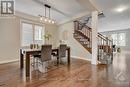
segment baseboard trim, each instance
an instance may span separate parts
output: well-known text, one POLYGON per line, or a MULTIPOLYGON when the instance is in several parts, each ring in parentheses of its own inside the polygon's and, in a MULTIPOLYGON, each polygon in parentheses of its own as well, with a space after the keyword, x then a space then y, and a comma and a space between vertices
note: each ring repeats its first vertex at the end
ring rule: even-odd
POLYGON ((13 59, 15 60, 11 60, 1 61, 0 64, 4 64, 8 63, 15 62, 19 61, 19 59, 13 59))
POLYGON ((91 59, 78 57, 79 56, 71 56, 72 58, 85 60, 88 61, 92 62, 91 61, 91 59))
MULTIPOLYGON (((15 60, 11 60, 1 61, 0 64, 4 64, 8 63, 15 62, 19 61, 19 59, 13 59, 15 60)), ((72 58, 85 60, 87 61, 91 61, 91 59, 78 57, 79 56, 71 56, 72 58)))

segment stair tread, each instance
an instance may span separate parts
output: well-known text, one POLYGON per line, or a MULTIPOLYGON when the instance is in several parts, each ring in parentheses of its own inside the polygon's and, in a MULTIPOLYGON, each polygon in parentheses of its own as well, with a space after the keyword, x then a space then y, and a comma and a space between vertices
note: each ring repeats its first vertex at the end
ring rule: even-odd
POLYGON ((89 39, 89 37, 87 36, 82 32, 78 30, 79 31, 75 31, 81 34, 84 38, 89 39))
MULTIPOLYGON (((90 26, 84 25, 84 23, 80 23, 79 21, 75 21, 76 26, 75 24, 76 27, 74 28, 76 28, 74 34, 74 38, 87 50, 91 53, 92 53, 92 46, 91 48, 89 44, 92 44, 92 42, 90 42, 90 41, 92 37, 91 35, 90 37, 90 33, 92 36, 92 28, 88 27, 90 26)), ((108 43, 108 41, 112 42, 112 41, 108 39, 109 38, 103 36, 102 34, 98 33, 98 38, 102 39, 101 40, 101 42, 99 39, 99 42, 103 45, 98 45, 99 51, 101 50, 101 54, 108 53, 109 53, 112 58, 112 55, 110 53, 112 49, 111 46, 112 48, 112 44, 110 45, 109 46, 104 44, 104 42, 102 44, 102 40, 105 41, 105 43, 108 43), (106 47, 109 47, 109 49, 106 49, 106 47)), ((101 62, 104 62, 105 63, 102 59, 101 62)), ((97 55, 100 56, 100 54, 97 55)))

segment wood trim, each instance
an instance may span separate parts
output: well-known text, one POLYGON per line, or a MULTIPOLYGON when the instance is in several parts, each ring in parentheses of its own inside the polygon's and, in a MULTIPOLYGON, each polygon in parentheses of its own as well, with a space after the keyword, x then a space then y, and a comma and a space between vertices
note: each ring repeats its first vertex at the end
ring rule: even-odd
POLYGON ((91 63, 91 59, 89 58, 90 59, 86 58, 82 58, 78 56, 71 56, 71 58, 77 59, 81 59, 86 61, 90 61, 91 63))
POLYGON ((19 59, 16 59, 12 60, 0 61, 0 65, 3 64, 12 63, 10 62, 15 62, 19 61, 19 59))

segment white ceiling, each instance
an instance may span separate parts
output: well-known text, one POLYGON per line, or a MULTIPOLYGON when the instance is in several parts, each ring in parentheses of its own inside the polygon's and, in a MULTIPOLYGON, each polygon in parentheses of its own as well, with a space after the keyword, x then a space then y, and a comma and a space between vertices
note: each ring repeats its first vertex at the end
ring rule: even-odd
MULTIPOLYGON (((44 7, 41 5, 31 0, 15 0, 16 2, 15 3, 15 7, 16 11, 18 11, 29 14, 34 16, 38 16, 40 13, 40 15, 44 15, 44 7)), ((67 18, 67 17, 59 13, 52 10, 51 12, 52 14, 51 13, 52 18, 56 19, 57 21, 61 21, 63 19, 67 18), (57 16, 58 14, 58 18, 57 16)))
POLYGON ((100 7, 103 11, 105 15, 105 17, 100 19, 99 20, 99 31, 105 31, 118 30, 127 29, 129 28, 130 30, 130 0, 94 0, 99 7, 100 5, 100 7), (127 8, 122 12, 117 12, 116 10, 120 8, 121 8, 123 7, 127 8))
POLYGON ((44 8, 42 3, 45 1, 47 3, 53 7, 53 10, 51 10, 51 17, 54 19, 59 23, 59 22, 64 23, 65 20, 68 20, 78 16, 79 15, 85 16, 87 12, 88 15, 92 10, 99 8, 97 9, 103 10, 105 17, 99 19, 99 26, 98 30, 101 31, 109 31, 113 30, 126 29, 130 28, 130 0, 14 0, 16 1, 15 6, 16 4, 16 11, 18 11, 26 13, 31 15, 38 16, 39 14, 44 15, 44 8), (116 12, 116 9, 120 7, 127 7, 125 8, 127 9, 122 12, 116 12))
POLYGON ((43 3, 45 2, 52 6, 53 9, 54 7, 54 11, 52 8, 51 13, 51 17, 57 21, 57 22, 61 22, 65 20, 67 20, 82 13, 88 12, 89 14, 90 10, 92 10, 95 8, 90 4, 89 3, 90 3, 89 0, 15 0, 15 4, 16 8, 15 6, 16 11, 18 11, 26 13, 31 15, 38 16, 40 13, 40 15, 44 15, 44 8, 43 3), (90 5, 88 7, 87 3, 88 4, 90 5), (85 3, 87 4, 84 4, 85 3))

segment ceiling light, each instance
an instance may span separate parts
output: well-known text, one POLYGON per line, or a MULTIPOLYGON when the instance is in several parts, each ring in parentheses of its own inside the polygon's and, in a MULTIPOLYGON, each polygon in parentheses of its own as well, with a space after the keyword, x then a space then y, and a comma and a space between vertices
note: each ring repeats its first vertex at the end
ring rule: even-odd
POLYGON ((121 6, 115 9, 116 12, 122 12, 126 10, 128 8, 124 6, 121 6))
POLYGON ((45 13, 44 11, 45 15, 43 16, 39 15, 40 16, 40 20, 41 22, 44 21, 44 23, 50 23, 54 24, 56 22, 52 19, 51 18, 51 14, 50 9, 51 11, 51 6, 50 6, 46 4, 44 5, 45 9, 45 13), (47 15, 47 11, 48 9, 48 13, 47 15), (44 20, 43 18, 44 17, 44 20))

